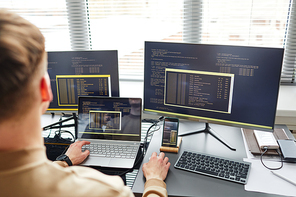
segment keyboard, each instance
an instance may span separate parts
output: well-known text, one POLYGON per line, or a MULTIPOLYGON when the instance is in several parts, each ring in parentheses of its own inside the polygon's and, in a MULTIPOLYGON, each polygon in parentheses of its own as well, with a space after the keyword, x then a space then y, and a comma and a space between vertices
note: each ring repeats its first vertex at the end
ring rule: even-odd
POLYGON ((134 159, 137 155, 138 151, 138 146, 117 144, 101 144, 91 143, 93 144, 88 144, 83 146, 81 151, 85 151, 86 149, 90 151, 90 155, 94 155, 100 157, 120 158, 134 159))
POLYGON ((203 153, 194 152, 188 151, 184 151, 180 156, 174 166, 175 168, 191 172, 205 175, 225 180, 233 182, 242 184, 246 184, 248 179, 249 171, 250 171, 251 163, 242 161, 232 160, 234 159, 225 158, 218 156, 211 155, 203 153))

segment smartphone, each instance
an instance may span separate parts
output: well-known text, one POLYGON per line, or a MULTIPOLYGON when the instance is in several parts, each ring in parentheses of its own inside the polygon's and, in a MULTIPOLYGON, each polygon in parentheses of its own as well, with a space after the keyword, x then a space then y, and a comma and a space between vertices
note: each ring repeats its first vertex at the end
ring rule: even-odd
POLYGON ((178 131, 179 123, 179 119, 177 118, 165 117, 163 127, 163 133, 162 142, 162 146, 171 147, 177 147, 178 131))

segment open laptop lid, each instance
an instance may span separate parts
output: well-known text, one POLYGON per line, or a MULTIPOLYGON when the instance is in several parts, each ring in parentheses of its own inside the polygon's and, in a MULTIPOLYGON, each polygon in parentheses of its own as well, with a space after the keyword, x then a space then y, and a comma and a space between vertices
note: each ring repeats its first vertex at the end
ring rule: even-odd
POLYGON ((96 97, 92 96, 90 97, 79 97, 78 104, 78 126, 77 139, 100 139, 111 140, 134 141, 141 141, 141 126, 142 104, 142 98, 131 98, 109 97, 96 97))

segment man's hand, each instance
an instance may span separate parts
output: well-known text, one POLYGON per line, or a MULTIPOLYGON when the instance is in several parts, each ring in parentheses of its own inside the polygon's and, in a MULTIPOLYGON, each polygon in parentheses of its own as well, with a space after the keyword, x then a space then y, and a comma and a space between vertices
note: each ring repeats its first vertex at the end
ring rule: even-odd
POLYGON ((143 164, 142 171, 143 169, 143 173, 147 181, 150 179, 154 178, 159 179, 163 181, 166 177, 170 166, 169 158, 164 156, 166 155, 162 152, 161 152, 158 157, 156 152, 153 152, 151 157, 148 163, 143 164))
POLYGON ((82 152, 82 146, 86 145, 91 143, 87 141, 77 141, 74 143, 72 143, 65 154, 68 156, 73 164, 73 165, 77 165, 83 162, 90 153, 89 150, 84 150, 86 151, 82 152))

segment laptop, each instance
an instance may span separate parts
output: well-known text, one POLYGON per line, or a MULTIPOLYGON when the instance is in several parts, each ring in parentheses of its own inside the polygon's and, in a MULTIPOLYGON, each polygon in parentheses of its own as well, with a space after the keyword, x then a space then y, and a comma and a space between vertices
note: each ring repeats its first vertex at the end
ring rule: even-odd
POLYGON ((101 97, 86 96, 84 97, 79 97, 78 102, 78 115, 77 136, 77 140, 83 140, 90 141, 91 144, 83 147, 83 152, 86 148, 91 152, 88 158, 80 165, 119 168, 133 168, 139 148, 141 139, 141 126, 142 104, 142 99, 140 98, 101 97))

